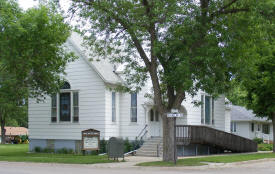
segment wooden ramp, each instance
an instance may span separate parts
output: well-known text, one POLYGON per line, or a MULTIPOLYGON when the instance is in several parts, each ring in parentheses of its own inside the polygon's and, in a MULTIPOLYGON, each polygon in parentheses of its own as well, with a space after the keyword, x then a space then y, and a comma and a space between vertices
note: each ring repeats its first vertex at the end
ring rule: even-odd
POLYGON ((198 144, 208 145, 222 149, 227 150, 234 152, 257 152, 257 143, 249 139, 229 133, 209 127, 205 126, 182 125, 181 125, 177 125, 176 128, 176 133, 177 145, 181 145, 198 144))

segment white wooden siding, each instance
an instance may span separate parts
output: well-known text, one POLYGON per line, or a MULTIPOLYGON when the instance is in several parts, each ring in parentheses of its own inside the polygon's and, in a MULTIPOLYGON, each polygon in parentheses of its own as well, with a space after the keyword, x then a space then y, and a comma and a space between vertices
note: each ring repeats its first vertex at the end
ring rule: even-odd
POLYGON ((101 136, 104 137, 105 131, 105 106, 105 85, 101 78, 97 74, 85 61, 84 59, 80 58, 73 62, 69 63, 66 69, 66 78, 71 85, 71 89, 75 90, 79 90, 79 123, 51 123, 51 98, 47 97, 44 103, 39 103, 37 104, 35 99, 29 99, 29 129, 30 139, 70 139, 81 140, 81 131, 87 129, 92 128, 101 131, 101 136))

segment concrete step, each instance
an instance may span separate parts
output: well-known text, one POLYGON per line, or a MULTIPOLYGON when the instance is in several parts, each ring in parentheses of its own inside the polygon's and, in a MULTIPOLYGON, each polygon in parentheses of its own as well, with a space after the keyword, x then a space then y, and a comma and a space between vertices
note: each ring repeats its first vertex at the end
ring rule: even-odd
POLYGON ((136 155, 139 156, 150 156, 154 157, 158 156, 162 156, 163 147, 162 138, 158 137, 153 137, 145 141, 141 148, 137 150, 137 151, 136 155), (157 148, 158 146, 158 150, 157 148))

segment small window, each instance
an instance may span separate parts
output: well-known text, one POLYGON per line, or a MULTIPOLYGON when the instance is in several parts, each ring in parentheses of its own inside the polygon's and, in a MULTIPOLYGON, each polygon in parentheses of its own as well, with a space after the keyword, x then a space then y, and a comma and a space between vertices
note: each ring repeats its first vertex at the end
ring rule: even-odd
POLYGON ((137 93, 132 93, 131 96, 131 122, 137 122, 137 93))
POLYGON ((71 89, 71 87, 69 83, 68 82, 64 82, 64 83, 61 88, 62 89, 71 89))
POLYGON ((205 95, 201 95, 201 124, 205 124, 210 125, 211 123, 213 126, 215 122, 214 117, 214 101, 213 97, 205 95))
POLYGON ((152 108, 150 111, 150 120, 151 122, 154 121, 154 110, 152 108))
POLYGON ((261 131, 261 125, 259 123, 258 126, 257 131, 261 131))
POLYGON ((270 132, 270 128, 268 124, 263 124, 262 128, 262 132, 265 134, 269 134, 270 132))
POLYGON ((205 122, 206 124, 210 124, 211 117, 211 113, 210 110, 211 112, 210 107, 210 96, 205 96, 205 122))
POLYGON ((236 132, 236 125, 237 127, 236 123, 237 122, 231 122, 231 132, 236 132))
POLYGON ((112 92, 112 122, 115 122, 116 120, 116 92, 112 92))
POLYGON ((54 95, 52 95, 51 99, 52 103, 51 108, 51 122, 57 122, 57 98, 55 93, 54 95))
POLYGON ((201 124, 204 124, 204 95, 201 95, 201 124))
POLYGON ((155 113, 155 121, 158 122, 159 120, 159 114, 157 110, 155 113))
POLYGON ((212 115, 212 124, 214 125, 215 124, 214 115, 214 100, 215 99, 211 98, 212 104, 211 103, 212 109, 211 107, 212 115))
POLYGON ((254 132, 254 123, 251 123, 251 131, 254 132))
POLYGON ((79 96, 78 92, 73 92, 73 120, 74 122, 78 122, 79 120, 79 96))

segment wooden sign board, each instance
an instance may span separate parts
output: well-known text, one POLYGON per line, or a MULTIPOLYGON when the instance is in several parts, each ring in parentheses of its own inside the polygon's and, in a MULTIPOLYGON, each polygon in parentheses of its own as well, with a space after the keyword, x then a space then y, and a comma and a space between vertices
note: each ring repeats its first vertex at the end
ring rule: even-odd
POLYGON ((100 131, 93 129, 90 129, 82 131, 82 149, 83 151, 88 150, 99 150, 100 148, 100 131))

